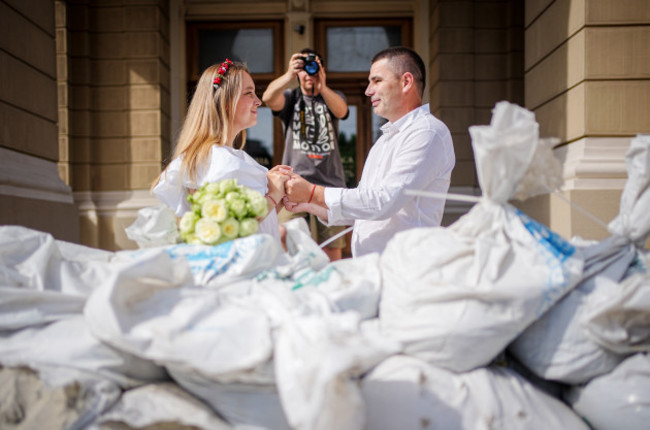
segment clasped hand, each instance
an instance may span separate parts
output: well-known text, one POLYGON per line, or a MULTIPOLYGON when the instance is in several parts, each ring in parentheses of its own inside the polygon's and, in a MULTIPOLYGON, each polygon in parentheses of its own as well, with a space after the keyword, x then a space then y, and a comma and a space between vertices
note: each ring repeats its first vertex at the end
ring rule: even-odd
POLYGON ((280 198, 286 209, 292 212, 297 212, 308 211, 308 203, 313 188, 312 184, 294 172, 290 166, 283 165, 279 165, 274 167, 267 172, 267 176, 269 185, 269 193, 280 198))

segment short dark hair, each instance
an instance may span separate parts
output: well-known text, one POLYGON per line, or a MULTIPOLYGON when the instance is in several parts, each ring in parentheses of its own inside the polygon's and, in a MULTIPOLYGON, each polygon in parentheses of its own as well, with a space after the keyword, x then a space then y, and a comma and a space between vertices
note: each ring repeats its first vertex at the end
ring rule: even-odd
POLYGON ((302 54, 311 54, 309 53, 316 55, 319 59, 324 69, 325 65, 325 62, 323 56, 317 51, 311 48, 304 48, 299 52, 302 54))
POLYGON ((426 75, 424 62, 416 52, 410 48, 402 46, 397 46, 384 49, 375 55, 372 60, 372 64, 383 59, 388 59, 395 73, 400 76, 407 72, 411 73, 414 78, 421 97, 423 95, 426 82, 426 75))

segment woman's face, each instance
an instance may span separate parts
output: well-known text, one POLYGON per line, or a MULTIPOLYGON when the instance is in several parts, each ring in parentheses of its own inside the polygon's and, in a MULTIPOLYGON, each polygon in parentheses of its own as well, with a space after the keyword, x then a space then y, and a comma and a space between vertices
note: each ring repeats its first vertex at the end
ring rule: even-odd
POLYGON ((235 110, 234 123, 235 134, 237 134, 243 130, 254 126, 257 122, 257 109, 262 103, 255 93, 255 85, 249 73, 243 71, 241 93, 235 110))

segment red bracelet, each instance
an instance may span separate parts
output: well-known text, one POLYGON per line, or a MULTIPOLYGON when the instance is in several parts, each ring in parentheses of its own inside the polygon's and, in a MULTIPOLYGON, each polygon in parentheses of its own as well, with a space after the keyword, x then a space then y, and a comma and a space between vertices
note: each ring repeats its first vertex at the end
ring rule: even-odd
POLYGON ((312 189, 311 192, 309 199, 307 203, 310 203, 312 200, 314 193, 314 192, 316 188, 316 184, 314 184, 312 189))
POLYGON ((266 194, 265 197, 268 197, 274 204, 274 206, 277 206, 277 203, 270 194, 266 194))

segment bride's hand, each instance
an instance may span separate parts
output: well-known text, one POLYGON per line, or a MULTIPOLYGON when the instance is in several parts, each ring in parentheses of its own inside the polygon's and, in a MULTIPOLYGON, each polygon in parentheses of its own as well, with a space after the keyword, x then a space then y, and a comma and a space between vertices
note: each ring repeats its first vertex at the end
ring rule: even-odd
POLYGON ((269 170, 269 172, 279 172, 283 174, 289 175, 292 174, 293 170, 291 166, 285 165, 276 165, 269 170))
POLYGON ((290 177, 289 175, 282 173, 278 170, 272 170, 267 171, 268 193, 274 201, 279 203, 281 199, 285 196, 285 183, 290 177))

